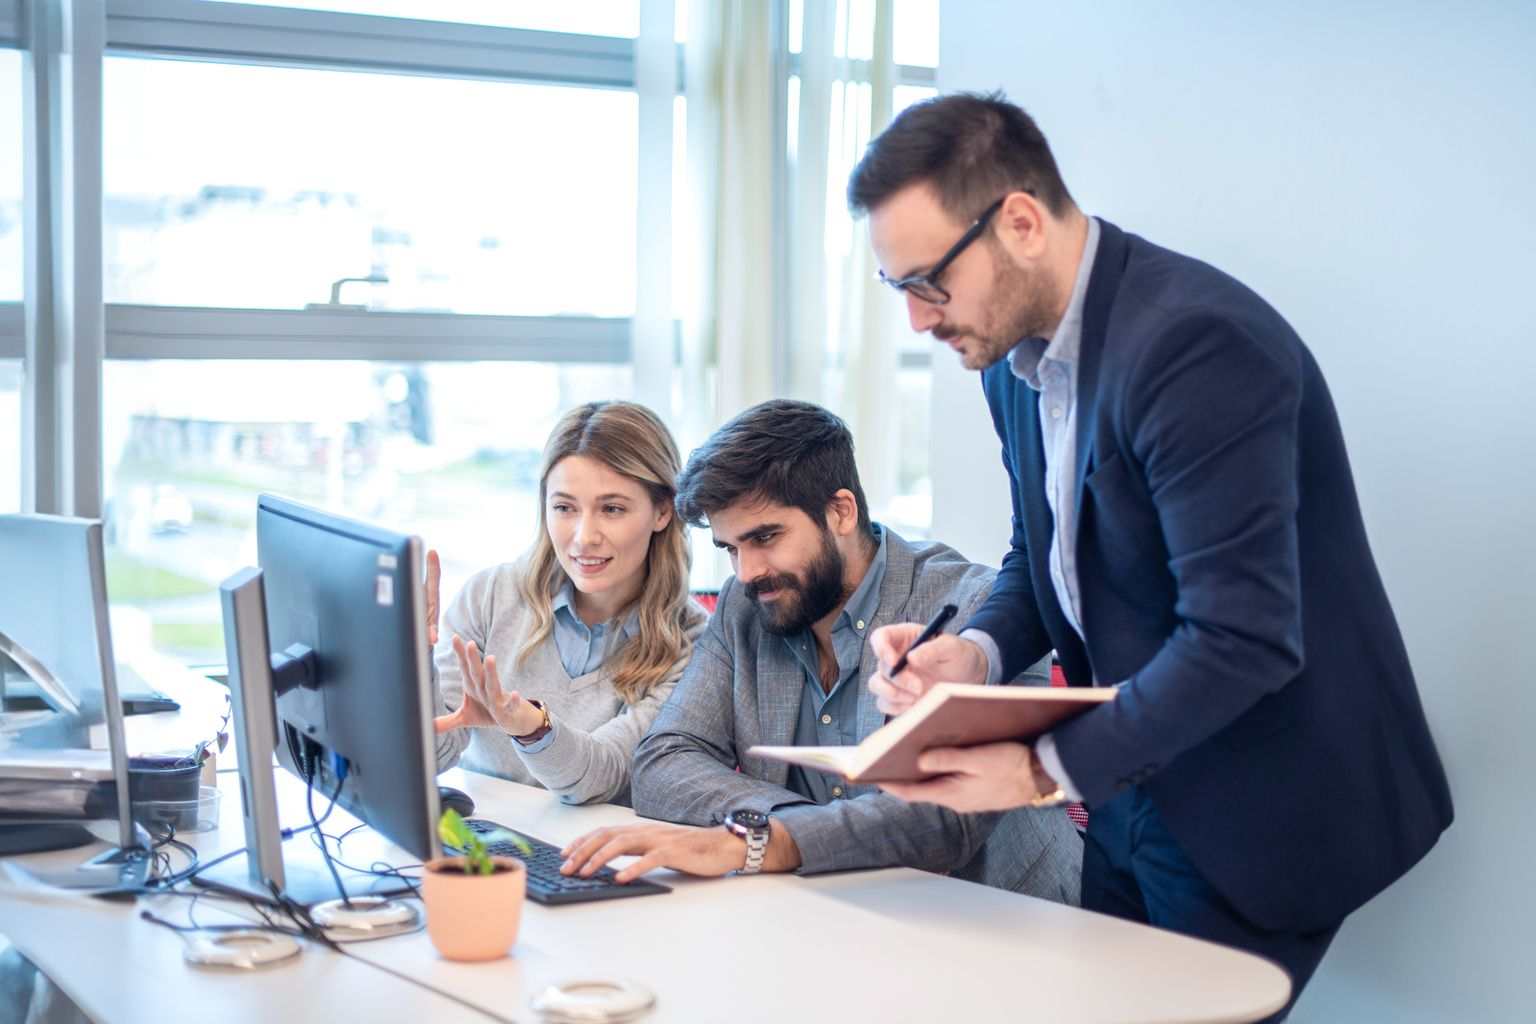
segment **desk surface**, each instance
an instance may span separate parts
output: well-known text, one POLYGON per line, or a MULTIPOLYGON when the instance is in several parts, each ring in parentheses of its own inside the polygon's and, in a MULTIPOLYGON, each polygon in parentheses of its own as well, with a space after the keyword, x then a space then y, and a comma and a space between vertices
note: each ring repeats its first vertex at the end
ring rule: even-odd
MULTIPOLYGON (((457 964, 438 958, 425 932, 348 947, 363 963, 310 946, 295 960, 256 973, 212 971, 183 963, 181 937, 137 918, 142 908, 185 921, 186 898, 154 897, 130 905, 0 887, 0 929, 99 1022, 161 1022, 170 1014, 211 1011, 227 1021, 419 1020, 484 1022, 487 1017, 368 965, 373 963, 454 993, 502 1018, 533 1021, 527 997, 549 982, 587 976, 627 976, 653 989, 659 1004, 646 1021, 971 1021, 1015 1019, 1042 1022, 1250 1021, 1283 1006, 1290 984, 1279 967, 1249 954, 1120 920, 906 868, 807 877, 772 875, 704 880, 656 871, 676 891, 667 895, 550 908, 528 903, 512 957, 487 964, 457 964)), ((597 826, 633 822, 633 811, 615 806, 565 807, 546 791, 455 770, 442 780, 472 794, 481 815, 559 844, 597 826)), ((225 813, 218 831, 193 837, 205 860, 244 843, 237 813, 225 813)), ((279 771, 285 825, 296 823, 302 786, 279 771)), ((82 850, 27 857, 41 866, 64 866, 85 859, 82 850)), ((235 775, 224 773, 225 801, 238 800, 235 775)), ((199 905, 198 921, 218 921, 221 912, 199 905)), ((348 860, 369 854, 348 840, 348 860)), ((410 862, 402 850, 388 850, 397 864, 410 862)))

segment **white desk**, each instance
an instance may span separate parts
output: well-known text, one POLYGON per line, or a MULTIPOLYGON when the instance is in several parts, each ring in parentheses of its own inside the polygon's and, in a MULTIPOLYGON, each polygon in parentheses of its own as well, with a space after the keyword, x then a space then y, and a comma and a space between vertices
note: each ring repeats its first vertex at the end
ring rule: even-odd
MULTIPOLYGON (((672 894, 550 908, 529 903, 512 957, 488 964, 462 965, 439 958, 423 933, 348 947, 357 956, 453 992, 506 1018, 533 1022, 527 996, 549 982, 594 974, 631 977, 655 991, 659 1004, 647 1022, 788 1021, 874 1021, 1189 1022, 1258 1020, 1285 1003, 1290 983, 1280 968, 1255 956, 1119 920, 908 868, 807 877, 772 875, 701 880, 658 871, 654 877, 676 887, 672 894)), ((228 973, 190 967, 181 960, 182 938, 136 917, 146 907, 181 921, 186 900, 158 896, 132 905, 77 898, 40 898, 6 887, 0 894, 0 930, 98 1021, 152 1024, 193 1014, 231 1022, 486 1021, 486 1017, 366 965, 311 946, 298 959, 258 972, 228 973)), ((597 826, 633 822, 633 811, 613 806, 567 808, 542 790, 454 770, 442 780, 473 795, 480 814, 559 844, 597 826)), ((194 837, 205 859, 244 843, 237 813, 225 813, 219 831, 194 837)), ((82 850, 28 857, 43 867, 78 863, 82 850)), ((280 787, 290 804, 302 787, 280 771, 280 787)), ((233 800, 234 775, 220 777, 233 800)))

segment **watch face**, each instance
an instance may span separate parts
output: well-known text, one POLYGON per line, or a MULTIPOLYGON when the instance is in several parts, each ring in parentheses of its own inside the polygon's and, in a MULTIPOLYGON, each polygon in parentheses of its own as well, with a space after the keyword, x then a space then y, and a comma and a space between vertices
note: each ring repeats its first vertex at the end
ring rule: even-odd
POLYGON ((765 828, 769 826, 769 818, 766 814, 754 810, 740 809, 730 812, 729 817, 735 824, 751 829, 765 828))

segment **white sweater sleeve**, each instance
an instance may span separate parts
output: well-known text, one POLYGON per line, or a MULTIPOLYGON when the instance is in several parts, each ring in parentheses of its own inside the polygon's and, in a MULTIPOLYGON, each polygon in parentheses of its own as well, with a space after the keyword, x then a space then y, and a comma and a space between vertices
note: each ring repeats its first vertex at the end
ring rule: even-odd
POLYGON ((557 708, 548 708, 553 731, 546 740, 527 749, 514 741, 512 745, 528 770, 543 785, 569 804, 608 802, 628 797, 633 753, 682 674, 705 623, 700 622, 687 631, 687 647, 664 679, 633 704, 626 704, 613 718, 589 732, 562 725, 557 708))

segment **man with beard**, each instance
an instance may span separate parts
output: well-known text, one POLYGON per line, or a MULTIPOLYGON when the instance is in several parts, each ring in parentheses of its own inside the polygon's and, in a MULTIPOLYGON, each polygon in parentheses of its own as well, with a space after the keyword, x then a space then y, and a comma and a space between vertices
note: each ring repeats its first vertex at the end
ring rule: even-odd
MULTIPOLYGON (((928 619, 945 604, 957 604, 963 622, 986 600, 996 573, 937 543, 912 544, 870 520, 856 470, 852 438, 841 419, 813 403, 779 400, 756 406, 730 421, 692 455, 678 481, 677 511, 685 521, 710 528, 716 545, 730 553, 734 571, 677 687, 635 752, 632 775, 633 806, 642 815, 711 829, 648 825, 599 830, 570 844, 566 872, 591 873, 616 855, 640 856, 617 874, 625 881, 658 866, 704 875, 756 870, 813 872, 903 865, 939 871, 1063 902, 1076 903, 1081 841, 1063 809, 1023 809, 1004 814, 962 814, 932 806, 921 806, 812 770, 746 755, 752 745, 846 745, 859 743, 886 720, 863 681, 877 666, 865 639, 882 624, 928 619)), ((1018 682, 1048 683, 1048 665, 1042 661, 1018 682)))
MULTIPOLYGON (((1450 796, 1397 627, 1368 545, 1337 418, 1319 367, 1292 328, 1257 295, 1225 274, 1081 213, 1067 192, 1042 133, 1026 113, 999 97, 959 94, 912 106, 872 143, 849 181, 849 207, 865 214, 883 277, 904 294, 913 327, 948 342, 981 379, 1012 483, 1014 539, 989 601, 957 632, 916 649, 897 679, 871 678, 884 710, 898 714, 934 682, 1001 679, 1055 647, 1070 684, 1120 687, 1118 696, 1037 740, 926 753, 919 764, 941 778, 886 788, 907 798, 974 812, 1081 799, 1090 806, 1082 881, 1082 906, 1263 953, 1288 968, 1298 995, 1345 917, 1418 862, 1452 820, 1450 796)), ((871 638, 884 663, 893 664, 920 627, 905 623, 871 638)))

